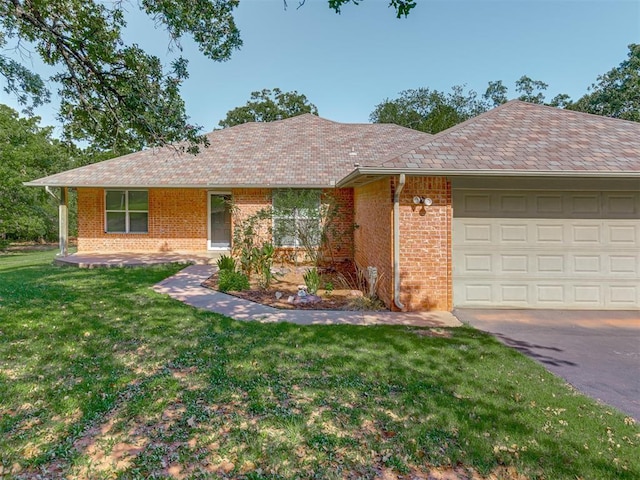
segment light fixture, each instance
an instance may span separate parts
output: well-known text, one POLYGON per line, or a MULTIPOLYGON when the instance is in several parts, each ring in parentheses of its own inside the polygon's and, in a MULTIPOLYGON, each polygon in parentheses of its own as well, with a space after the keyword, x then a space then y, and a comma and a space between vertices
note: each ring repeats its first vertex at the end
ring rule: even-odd
POLYGON ((422 204, 426 206, 431 206, 433 202, 431 198, 427 197, 414 196, 413 199, 413 203, 417 205, 422 204))

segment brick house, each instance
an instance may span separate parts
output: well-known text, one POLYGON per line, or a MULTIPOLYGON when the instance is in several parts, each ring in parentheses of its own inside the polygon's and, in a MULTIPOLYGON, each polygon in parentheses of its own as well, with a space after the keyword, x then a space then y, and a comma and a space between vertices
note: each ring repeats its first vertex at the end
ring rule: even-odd
POLYGON ((513 101, 434 136, 391 124, 340 124, 308 114, 272 123, 251 123, 208 133, 210 146, 194 156, 168 148, 146 150, 29 182, 33 186, 76 188, 78 196, 78 252, 190 252, 230 248, 234 222, 272 204, 283 190, 317 190, 320 203, 329 195, 337 201, 339 212, 333 252, 339 257, 353 259, 359 267, 376 266, 380 276, 378 295, 391 309, 414 310, 484 307, 640 309, 640 124, 513 101))

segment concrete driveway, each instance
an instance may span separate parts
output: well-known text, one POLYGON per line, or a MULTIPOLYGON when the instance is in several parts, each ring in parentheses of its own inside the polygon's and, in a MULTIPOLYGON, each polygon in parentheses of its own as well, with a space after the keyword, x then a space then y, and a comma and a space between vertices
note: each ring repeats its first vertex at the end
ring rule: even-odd
POLYGON ((518 350, 541 363, 550 371, 561 377, 582 392, 616 408, 640 421, 640 311, 578 311, 556 310, 506 310, 456 309, 453 313, 462 322, 493 334, 505 344, 518 350))

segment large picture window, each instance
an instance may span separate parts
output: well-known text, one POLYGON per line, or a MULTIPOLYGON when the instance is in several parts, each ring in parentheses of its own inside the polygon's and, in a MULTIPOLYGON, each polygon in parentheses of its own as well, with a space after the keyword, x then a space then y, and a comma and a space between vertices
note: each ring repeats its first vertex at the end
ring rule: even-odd
POLYGON ((105 203, 106 207, 106 226, 105 231, 108 233, 148 233, 148 192, 144 190, 107 190, 105 203))
POLYGON ((282 247, 318 246, 320 242, 320 222, 319 215, 321 194, 320 190, 275 190, 273 194, 273 229, 274 245, 282 247))

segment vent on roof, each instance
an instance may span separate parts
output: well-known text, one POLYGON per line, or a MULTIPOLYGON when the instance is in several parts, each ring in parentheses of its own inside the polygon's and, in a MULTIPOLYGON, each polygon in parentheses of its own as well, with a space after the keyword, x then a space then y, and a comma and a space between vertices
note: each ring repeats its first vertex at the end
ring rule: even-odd
POLYGON ((357 152, 356 152, 354 147, 353 146, 350 152, 349 151, 349 156, 357 156, 357 152))

